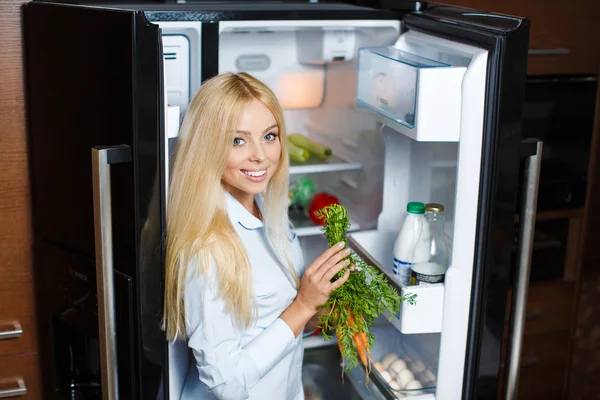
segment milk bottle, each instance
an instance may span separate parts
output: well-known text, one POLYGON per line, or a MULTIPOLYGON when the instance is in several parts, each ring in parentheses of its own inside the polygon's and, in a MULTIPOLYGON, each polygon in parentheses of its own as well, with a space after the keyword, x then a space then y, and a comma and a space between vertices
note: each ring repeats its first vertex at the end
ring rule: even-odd
POLYGON ((420 202, 409 202, 407 205, 407 213, 401 226, 394 248, 393 274, 403 287, 409 285, 411 274, 411 265, 429 261, 430 234, 428 224, 424 217, 425 209, 425 205, 420 202))

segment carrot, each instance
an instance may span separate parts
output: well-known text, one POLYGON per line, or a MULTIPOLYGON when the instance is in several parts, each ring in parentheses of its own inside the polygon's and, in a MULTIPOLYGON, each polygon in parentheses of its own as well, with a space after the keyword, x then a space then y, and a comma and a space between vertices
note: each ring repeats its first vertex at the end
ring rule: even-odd
POLYGON ((359 337, 368 355, 369 354, 370 356, 370 349, 369 347, 367 335, 365 331, 361 331, 363 332, 360 332, 359 337))
POLYGON ((354 340, 356 347, 358 353, 362 362, 365 367, 368 365, 366 352, 366 348, 363 346, 362 341, 360 337, 360 334, 355 334, 354 336, 354 340))

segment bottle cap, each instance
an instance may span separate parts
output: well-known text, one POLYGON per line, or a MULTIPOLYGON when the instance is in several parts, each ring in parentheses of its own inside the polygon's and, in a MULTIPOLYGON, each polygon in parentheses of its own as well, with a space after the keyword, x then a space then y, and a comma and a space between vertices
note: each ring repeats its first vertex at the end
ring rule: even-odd
POLYGON ((425 210, 429 212, 442 212, 444 211, 444 207, 442 204, 434 203, 429 203, 425 205, 425 210))
POLYGON ((407 212, 414 214, 424 214, 425 210, 425 206, 423 203, 419 202, 409 202, 407 205, 407 212))

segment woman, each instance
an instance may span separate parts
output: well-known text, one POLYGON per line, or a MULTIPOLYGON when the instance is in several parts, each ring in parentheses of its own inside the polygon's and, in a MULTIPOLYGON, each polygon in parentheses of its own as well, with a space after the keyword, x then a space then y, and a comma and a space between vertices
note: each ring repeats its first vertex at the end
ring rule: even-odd
POLYGON ((168 207, 165 297, 165 329, 170 340, 186 339, 194 355, 195 364, 189 368, 181 399, 303 399, 301 371, 303 355, 301 333, 308 321, 316 315, 318 306, 326 302, 330 293, 346 281, 350 271, 331 284, 331 279, 349 263, 342 259, 350 253, 341 243, 327 250, 305 269, 299 241, 290 231, 287 212, 288 172, 288 151, 282 111, 275 96, 264 84, 246 73, 220 75, 205 82, 191 103, 182 126, 173 170, 168 207))

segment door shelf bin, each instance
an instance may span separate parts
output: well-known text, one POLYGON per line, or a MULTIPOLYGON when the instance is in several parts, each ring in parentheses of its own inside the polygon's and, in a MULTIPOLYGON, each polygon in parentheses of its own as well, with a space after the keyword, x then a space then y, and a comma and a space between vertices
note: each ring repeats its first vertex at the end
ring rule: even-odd
POLYGON ((384 273, 388 280, 398 291, 403 296, 416 293, 416 304, 412 305, 405 302, 401 305, 398 315, 392 316, 390 321, 401 333, 408 334, 437 333, 441 331, 442 325, 444 290, 444 284, 440 284, 417 286, 401 286, 393 276, 392 269, 393 250, 396 238, 398 232, 372 230, 352 233, 348 236, 349 246, 369 264, 377 268, 384 273))
MULTIPOLYGON (((375 336, 374 346, 371 350, 370 358, 372 365, 369 385, 365 386, 365 370, 363 366, 352 369, 349 373, 350 379, 358 392, 367 391, 374 392, 375 388, 387 399, 392 399, 408 397, 422 399, 430 399, 435 392, 437 381, 435 370, 428 365, 429 361, 411 347, 405 347, 402 335, 392 327, 374 324, 371 329, 371 333, 375 336), (392 387, 391 382, 387 382, 379 371, 375 368, 376 362, 381 364, 385 357, 394 354, 393 358, 403 360, 406 365, 405 369, 409 370, 410 374, 404 373, 399 380, 394 369, 388 366, 386 370, 398 386, 392 387), (411 380, 416 380, 423 387, 416 389, 403 389, 411 380)), ((372 398, 368 396, 364 398, 372 398)))
POLYGON ((392 46, 359 49, 356 102, 384 117, 381 121, 396 130, 418 141, 436 141, 440 142, 459 141, 461 110, 461 93, 462 79, 466 69, 426 58, 400 50, 392 46))

